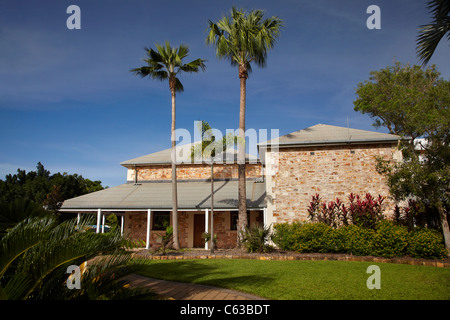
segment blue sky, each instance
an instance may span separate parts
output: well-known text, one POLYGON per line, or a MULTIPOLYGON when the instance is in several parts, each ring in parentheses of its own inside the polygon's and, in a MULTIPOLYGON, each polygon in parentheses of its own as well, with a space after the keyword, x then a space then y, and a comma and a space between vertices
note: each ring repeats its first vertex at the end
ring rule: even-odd
MULTIPOLYGON (((171 103, 168 84, 136 77, 129 70, 143 65, 144 48, 169 40, 172 45, 188 44, 191 54, 186 61, 199 58, 206 59, 207 70, 202 73, 180 76, 186 91, 177 96, 177 128, 185 128, 194 134, 194 121, 203 119, 219 130, 238 128, 239 96, 239 81, 236 68, 231 67, 228 62, 216 59, 213 47, 205 44, 208 19, 216 21, 234 6, 250 9, 265 9, 267 17, 275 15, 283 19, 286 25, 274 49, 269 53, 267 67, 262 69, 254 67, 247 84, 247 104, 246 127, 257 129, 278 129, 282 135, 320 123, 347 127, 347 117, 351 128, 374 130, 371 118, 353 111, 357 83, 368 80, 370 72, 393 64, 394 59, 404 63, 418 64, 415 51, 417 27, 430 21, 424 0, 339 0, 321 1, 281 0, 275 1, 249 0, 245 1, 177 0, 158 1, 146 0, 94 0, 48 1, 0 0, 0 178, 21 168, 34 171, 39 160, 52 173, 60 172, 77 173, 111 187, 126 182, 126 170, 120 162, 170 147, 171 103), (67 7, 74 4, 81 8, 81 30, 70 30, 66 27, 67 7), (377 4, 381 10, 381 29, 369 30, 366 25, 368 5, 377 4)), ((450 47, 444 39, 431 60, 446 80, 450 78, 450 47)))

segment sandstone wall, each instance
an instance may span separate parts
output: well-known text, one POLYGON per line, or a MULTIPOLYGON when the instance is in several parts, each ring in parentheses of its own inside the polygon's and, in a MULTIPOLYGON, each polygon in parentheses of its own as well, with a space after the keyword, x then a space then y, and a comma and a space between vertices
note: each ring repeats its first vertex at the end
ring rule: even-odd
MULTIPOLYGON (((158 181, 171 180, 172 176, 172 172, 171 165, 155 165, 151 166, 137 167, 137 178, 138 182, 147 181, 158 181)), ((177 180, 203 180, 210 179, 211 175, 211 167, 207 164, 199 164, 189 165, 184 164, 180 165, 177 165, 177 180)), ((237 164, 216 164, 214 167, 214 179, 238 179, 238 168, 237 164)), ((261 164, 246 164, 246 178, 259 178, 262 176, 261 169, 261 164)), ((127 179, 130 181, 134 181, 135 177, 135 173, 134 169, 128 169, 127 179)))
POLYGON ((278 163, 272 176, 268 176, 266 186, 268 194, 268 211, 269 223, 277 223, 297 221, 303 221, 307 219, 308 215, 307 209, 313 195, 317 193, 327 202, 333 200, 337 197, 347 203, 349 193, 363 195, 370 192, 374 197, 381 195, 386 197, 387 212, 391 211, 393 206, 392 200, 388 199, 389 193, 384 177, 376 172, 375 163, 375 155, 387 159, 396 157, 396 146, 391 144, 368 144, 366 145, 330 146, 295 148, 280 148, 278 155, 268 152, 266 156, 269 163, 274 160, 270 158, 278 157, 278 163))

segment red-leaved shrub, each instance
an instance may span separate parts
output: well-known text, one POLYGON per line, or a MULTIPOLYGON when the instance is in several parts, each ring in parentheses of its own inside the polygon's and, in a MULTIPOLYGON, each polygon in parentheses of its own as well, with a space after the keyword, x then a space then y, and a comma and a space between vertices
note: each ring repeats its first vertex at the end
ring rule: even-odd
POLYGON ((380 195, 375 199, 369 192, 363 197, 351 193, 348 198, 349 202, 346 206, 338 197, 337 199, 328 203, 321 200, 319 194, 313 195, 308 210, 309 214, 309 218, 311 221, 324 223, 334 228, 337 228, 351 224, 357 225, 366 228, 374 229, 377 222, 383 220, 383 204, 384 198, 380 195))

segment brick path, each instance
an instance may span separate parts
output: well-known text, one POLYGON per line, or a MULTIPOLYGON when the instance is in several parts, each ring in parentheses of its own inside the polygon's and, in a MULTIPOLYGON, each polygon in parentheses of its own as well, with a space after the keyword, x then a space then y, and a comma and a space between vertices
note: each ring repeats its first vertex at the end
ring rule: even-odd
POLYGON ((203 285, 174 282, 150 278, 135 274, 133 274, 126 277, 125 278, 132 286, 138 286, 150 289, 156 294, 169 299, 180 300, 266 300, 263 298, 232 290, 226 289, 203 285))

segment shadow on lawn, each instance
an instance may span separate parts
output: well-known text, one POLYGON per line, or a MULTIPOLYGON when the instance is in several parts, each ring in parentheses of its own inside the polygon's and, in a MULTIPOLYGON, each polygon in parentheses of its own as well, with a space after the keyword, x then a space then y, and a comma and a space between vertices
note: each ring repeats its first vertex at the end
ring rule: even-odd
POLYGON ((235 289, 244 288, 251 285, 252 287, 265 286, 269 284, 276 279, 275 274, 235 276, 230 277, 227 272, 219 271, 216 267, 192 260, 193 261, 179 261, 167 263, 153 263, 149 265, 145 271, 140 274, 150 277, 171 281, 175 281, 199 284, 223 287, 224 288, 235 289), (213 278, 209 276, 214 274, 213 278), (223 277, 220 277, 222 273, 223 277))

